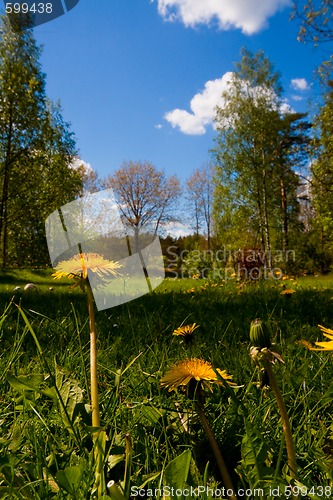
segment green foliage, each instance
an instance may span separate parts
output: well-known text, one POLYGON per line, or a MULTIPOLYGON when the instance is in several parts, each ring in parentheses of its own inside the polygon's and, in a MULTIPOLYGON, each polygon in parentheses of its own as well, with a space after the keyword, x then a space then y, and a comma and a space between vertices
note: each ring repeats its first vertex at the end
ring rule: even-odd
MULTIPOLYGON (((331 0, 321 0, 317 1, 311 0, 294 0, 293 7, 292 19, 296 19, 299 23, 299 32, 298 41, 311 43, 316 47, 324 42, 331 42, 333 39, 333 8, 331 0)), ((332 68, 333 58, 331 54, 329 58, 323 61, 318 68, 320 77, 326 82, 332 77, 332 68)))
POLYGON ((331 83, 324 98, 324 102, 317 117, 316 124, 317 135, 313 142, 313 147, 315 150, 315 157, 311 167, 312 179, 311 190, 313 198, 313 203, 315 212, 314 227, 317 231, 321 244, 322 250, 333 251, 333 209, 332 196, 333 174, 333 162, 332 158, 333 148, 332 136, 333 130, 332 124, 333 108, 333 89, 331 83))
POLYGON ((308 126, 304 121, 305 115, 283 112, 282 91, 278 74, 262 51, 252 54, 244 48, 241 61, 237 65, 227 89, 223 94, 225 105, 217 109, 216 122, 218 131, 217 144, 213 152, 217 163, 216 187, 214 201, 214 212, 215 228, 221 239, 241 248, 248 246, 259 247, 266 252, 268 268, 273 266, 270 256, 273 249, 281 248, 284 253, 288 246, 288 238, 293 222, 297 220, 298 212, 297 189, 299 181, 294 168, 300 168, 306 159, 305 150, 308 126))
POLYGON ((60 107, 47 99, 45 92, 45 76, 42 72, 39 61, 41 50, 36 44, 31 30, 17 29, 14 33, 7 18, 4 15, 1 19, 0 55, 0 198, 0 258, 3 268, 9 266, 19 266, 48 263, 44 225, 45 218, 54 210, 79 194, 83 188, 80 173, 69 167, 76 153, 75 141, 67 123, 62 119, 60 107))
POLYGON ((321 238, 321 232, 318 227, 306 232, 301 233, 293 246, 295 250, 295 258, 288 261, 285 267, 285 271, 293 274, 306 273, 328 273, 331 269, 333 258, 332 246, 324 243, 321 238))
POLYGON ((213 251, 208 251, 192 250, 186 254, 186 256, 182 262, 182 270, 189 276, 197 275, 197 277, 204 278, 208 278, 213 274, 215 269, 218 265, 216 261, 213 256, 213 251))

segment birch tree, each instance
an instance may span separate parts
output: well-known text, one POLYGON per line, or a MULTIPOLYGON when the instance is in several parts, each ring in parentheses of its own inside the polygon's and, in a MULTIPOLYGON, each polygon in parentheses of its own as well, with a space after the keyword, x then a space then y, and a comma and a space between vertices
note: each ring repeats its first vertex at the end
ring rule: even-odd
POLYGON ((297 175, 293 169, 297 167, 299 161, 295 152, 295 146, 300 136, 292 130, 294 125, 302 117, 293 115, 283 104, 279 75, 262 51, 254 55, 243 49, 241 62, 236 65, 236 70, 227 90, 223 94, 224 105, 217 109, 216 124, 218 130, 217 145, 214 151, 217 164, 217 174, 218 184, 215 194, 215 220, 226 223, 232 226, 235 222, 243 228, 239 233, 239 240, 248 242, 252 238, 253 245, 259 245, 265 257, 267 267, 272 268, 272 248, 282 239, 282 248, 286 250, 288 230, 288 218, 291 212, 291 207, 297 207, 296 195, 298 182, 297 175), (226 213, 218 213, 217 207, 226 213))

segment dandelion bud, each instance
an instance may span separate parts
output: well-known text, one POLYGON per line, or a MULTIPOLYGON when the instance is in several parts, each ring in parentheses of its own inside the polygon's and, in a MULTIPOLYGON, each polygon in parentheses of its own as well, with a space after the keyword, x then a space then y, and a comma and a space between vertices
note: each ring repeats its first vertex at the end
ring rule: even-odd
POLYGON ((266 324, 259 319, 257 319, 251 322, 250 333, 250 339, 253 345, 261 349, 264 348, 269 348, 271 344, 269 332, 266 324))

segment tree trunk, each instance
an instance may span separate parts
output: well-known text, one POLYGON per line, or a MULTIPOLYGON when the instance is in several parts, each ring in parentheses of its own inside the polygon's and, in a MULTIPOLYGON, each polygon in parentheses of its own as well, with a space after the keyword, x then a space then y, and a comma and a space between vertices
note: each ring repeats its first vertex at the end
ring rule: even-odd
POLYGON ((197 199, 195 196, 195 210, 196 228, 195 230, 197 239, 198 241, 199 237, 199 204, 197 199))
POLYGON ((262 215, 261 200, 259 194, 259 190, 258 188, 257 194, 257 198, 258 216, 258 224, 259 228, 258 230, 260 237, 261 249, 264 253, 265 249, 265 245, 264 236, 263 226, 262 219, 263 221, 262 215))
POLYGON ((287 201, 286 188, 284 180, 283 175, 281 175, 280 180, 281 199, 282 221, 282 250, 283 258, 286 259, 286 255, 288 243, 288 230, 287 207, 287 201))
POLYGON ((206 208, 205 213, 206 219, 207 233, 207 237, 208 251, 212 250, 211 249, 211 190, 210 192, 211 186, 211 182, 209 178, 207 181, 207 193, 206 208))
POLYGON ((12 143, 13 121, 12 114, 13 116, 13 107, 10 103, 9 115, 8 134, 7 140, 6 153, 4 163, 3 185, 2 190, 2 197, 0 207, 0 244, 2 243, 1 253, 2 263, 2 268, 5 269, 6 267, 7 254, 8 238, 8 209, 9 187, 9 176, 11 160, 11 147, 12 143))
POLYGON ((270 269, 272 269, 272 260, 270 239, 269 218, 268 214, 267 185, 266 181, 267 179, 267 173, 266 164, 265 151, 262 151, 262 190, 263 206, 264 224, 265 246, 265 265, 270 269))

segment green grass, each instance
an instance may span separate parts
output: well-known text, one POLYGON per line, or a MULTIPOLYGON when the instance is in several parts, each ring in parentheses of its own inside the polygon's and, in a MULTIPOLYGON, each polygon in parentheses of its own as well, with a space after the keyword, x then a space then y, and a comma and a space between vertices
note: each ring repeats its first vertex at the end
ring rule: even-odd
MULTIPOLYGON (((249 330, 251 321, 258 317, 269 323, 273 338, 285 362, 274 367, 292 422, 300 481, 305 487, 333 485, 332 464, 333 459, 331 353, 310 352, 298 341, 305 339, 311 342, 324 339, 316 325, 333 326, 333 277, 321 276, 274 281, 245 285, 232 281, 215 283, 209 280, 166 280, 151 294, 109 310, 97 312, 99 379, 102 424, 108 431, 106 477, 119 483, 124 477, 124 447, 126 433, 131 436, 133 448, 131 485, 140 485, 153 473, 157 474, 185 450, 191 450, 192 461, 187 482, 194 485, 219 483, 220 477, 200 423, 193 412, 192 403, 180 389, 177 394, 159 389, 159 379, 172 364, 187 356, 201 357, 231 374, 240 387, 231 393, 217 386, 207 395, 206 412, 223 453, 228 457, 228 465, 237 488, 263 486, 267 494, 269 484, 285 485, 289 483, 282 428, 272 392, 258 388, 259 375, 249 356, 249 330), (201 325, 194 334, 194 343, 187 346, 171 333, 180 325, 194 323, 201 325), (296 292, 290 298, 280 294, 283 288, 295 288, 296 292), (189 424, 187 432, 180 417, 189 424)), ((53 281, 50 270, 16 271, 0 273, 0 337, 1 342, 0 367, 0 420, 0 498, 88 498, 92 482, 90 415, 86 405, 89 401, 89 332, 85 294, 78 289, 70 289, 70 280, 53 281), (60 472, 70 467, 76 466, 78 486, 76 493, 69 493, 63 485, 60 472), (35 389, 21 387, 11 377, 33 376, 35 389), (43 352, 39 353, 33 336, 16 305, 21 305, 43 352), (14 287, 34 282, 38 289, 14 294, 14 287), (70 417, 70 423, 53 389, 56 384, 70 417)), ((158 478, 151 485, 158 486, 158 478)))

